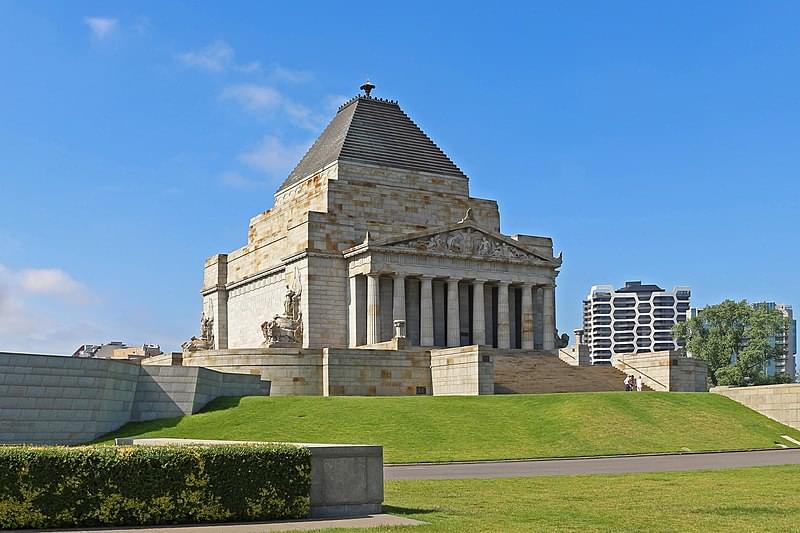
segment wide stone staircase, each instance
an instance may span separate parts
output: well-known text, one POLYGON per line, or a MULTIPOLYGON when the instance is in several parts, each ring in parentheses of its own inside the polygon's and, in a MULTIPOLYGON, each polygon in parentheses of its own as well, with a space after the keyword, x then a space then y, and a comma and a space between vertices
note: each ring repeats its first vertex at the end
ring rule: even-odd
POLYGON ((494 394, 526 394, 568 392, 624 391, 625 373, 611 366, 572 366, 564 362, 557 356, 538 351, 499 352, 494 355, 494 394))

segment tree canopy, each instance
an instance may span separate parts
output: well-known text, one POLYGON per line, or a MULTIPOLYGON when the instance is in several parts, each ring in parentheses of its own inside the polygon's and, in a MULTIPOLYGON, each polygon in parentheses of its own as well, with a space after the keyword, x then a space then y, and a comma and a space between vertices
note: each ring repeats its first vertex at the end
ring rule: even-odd
POLYGON ((765 304, 750 305, 746 300, 740 301, 726 300, 721 303, 703 308, 696 317, 676 324, 673 329, 673 334, 693 356, 703 360, 708 364, 709 377, 713 385, 742 385, 763 381, 765 363, 782 355, 783 349, 775 344, 774 337, 783 332, 787 325, 787 320, 780 311, 770 308, 765 304))

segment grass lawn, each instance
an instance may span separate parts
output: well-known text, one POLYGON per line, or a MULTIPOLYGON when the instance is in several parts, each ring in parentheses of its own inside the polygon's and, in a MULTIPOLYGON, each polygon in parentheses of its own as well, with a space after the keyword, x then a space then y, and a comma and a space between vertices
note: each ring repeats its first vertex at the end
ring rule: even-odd
POLYGON ((638 393, 611 392, 599 393, 484 396, 478 397, 266 397, 224 398, 212 402, 204 412, 187 417, 130 424, 103 440, 119 436, 134 436, 333 443, 366 443, 384 445, 385 462, 476 460, 617 454, 693 450, 714 450, 762 447, 771 448, 778 442, 789 445, 779 435, 788 435, 800 440, 800 432, 777 423, 723 396, 707 393, 638 393))
POLYGON ((485 480, 419 481, 387 482, 386 512, 430 522, 430 526, 360 530, 351 531, 390 531, 410 533, 444 532, 589 531, 738 531, 800 531, 800 499, 797 494, 800 466, 787 466, 681 473, 523 478, 485 480))

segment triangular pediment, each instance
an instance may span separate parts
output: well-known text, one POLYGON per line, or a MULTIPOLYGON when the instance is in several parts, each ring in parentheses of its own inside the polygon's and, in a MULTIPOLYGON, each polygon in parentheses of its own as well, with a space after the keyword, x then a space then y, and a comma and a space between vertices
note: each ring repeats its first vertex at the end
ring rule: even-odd
POLYGON ((516 260, 555 263, 557 259, 544 257, 522 247, 512 239, 486 230, 470 222, 463 222, 456 225, 432 231, 416 234, 404 239, 380 244, 381 248, 400 248, 416 250, 420 252, 501 260, 516 260))

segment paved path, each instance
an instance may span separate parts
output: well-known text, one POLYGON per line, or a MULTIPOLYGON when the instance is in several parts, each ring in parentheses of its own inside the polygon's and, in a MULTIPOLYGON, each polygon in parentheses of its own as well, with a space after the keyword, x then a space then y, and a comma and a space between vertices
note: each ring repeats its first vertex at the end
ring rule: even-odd
POLYGON ((800 449, 768 450, 640 456, 627 456, 565 459, 438 464, 388 465, 384 467, 385 480, 409 480, 523 477, 569 475, 608 474, 702 470, 762 466, 800 464, 800 449))
MULTIPOLYGON (((260 533, 265 532, 314 530, 326 528, 371 528, 385 526, 406 526, 423 525, 428 523, 387 514, 377 514, 365 517, 334 519, 314 519, 278 522, 227 524, 218 524, 175 526, 147 527, 112 528, 49 530, 43 530, 47 533, 58 533, 62 531, 70 533, 260 533)), ((36 533, 37 530, 16 530, 8 533, 36 533)))

